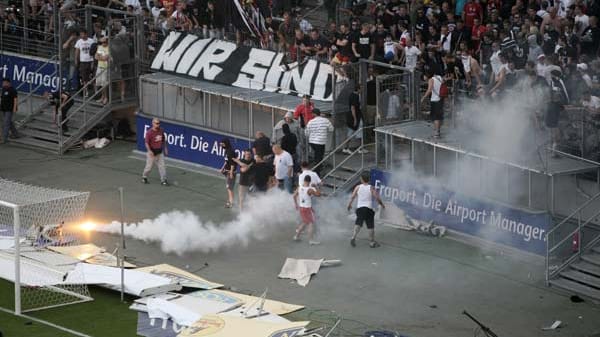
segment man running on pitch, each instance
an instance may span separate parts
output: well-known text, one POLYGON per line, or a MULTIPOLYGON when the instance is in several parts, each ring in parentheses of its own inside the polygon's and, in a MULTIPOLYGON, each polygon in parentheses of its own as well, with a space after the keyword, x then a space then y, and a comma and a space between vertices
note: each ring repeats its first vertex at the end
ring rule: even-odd
POLYGON ((294 236, 294 241, 300 241, 300 236, 305 227, 308 226, 309 245, 317 245, 321 243, 314 240, 314 232, 315 220, 314 211, 312 208, 312 197, 321 195, 318 189, 311 185, 311 179, 310 175, 306 175, 303 180, 303 184, 297 188, 293 196, 296 208, 300 213, 301 219, 301 223, 296 230, 296 234, 294 236))
POLYGON ((373 207, 372 199, 376 200, 382 208, 386 208, 374 187, 369 183, 370 179, 370 176, 368 172, 363 172, 361 175, 361 184, 355 187, 348 205, 348 210, 351 210, 354 199, 357 198, 356 220, 353 235, 350 243, 352 247, 356 247, 356 238, 363 224, 366 223, 367 228, 369 231, 370 247, 375 248, 380 246, 378 242, 375 241, 374 236, 374 217, 375 213, 373 207))

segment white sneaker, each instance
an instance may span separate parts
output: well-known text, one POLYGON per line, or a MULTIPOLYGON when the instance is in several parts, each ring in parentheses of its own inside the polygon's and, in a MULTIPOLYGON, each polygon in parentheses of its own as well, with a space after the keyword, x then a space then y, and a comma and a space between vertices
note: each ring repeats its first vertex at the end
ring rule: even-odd
POLYGON ((310 240, 309 243, 309 245, 320 245, 320 243, 321 242, 317 241, 310 240))
POLYGON ((298 233, 296 233, 293 237, 293 241, 300 241, 300 238, 298 233))
POLYGON ((360 149, 359 148, 358 153, 362 154, 366 154, 370 152, 369 151, 365 149, 360 149))
POLYGON ((352 154, 352 151, 349 149, 346 148, 341 151, 345 154, 349 154, 348 155, 352 154))

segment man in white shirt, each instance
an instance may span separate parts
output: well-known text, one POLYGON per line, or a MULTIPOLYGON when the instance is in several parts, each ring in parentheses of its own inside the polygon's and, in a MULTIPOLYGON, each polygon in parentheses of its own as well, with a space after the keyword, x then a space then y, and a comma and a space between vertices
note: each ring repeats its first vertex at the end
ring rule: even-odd
POLYGON ((85 97, 89 96, 88 95, 87 86, 91 78, 93 62, 94 60, 93 56, 90 53, 91 47, 94 42, 92 39, 88 38, 88 33, 84 29, 80 33, 80 39, 76 43, 74 47, 76 50, 76 65, 78 68, 84 90, 83 92, 85 97))
POLYGON ((300 187, 304 181, 305 176, 307 176, 307 175, 311 177, 311 181, 310 185, 313 186, 318 187, 320 186, 322 182, 318 174, 310 169, 310 164, 305 161, 301 163, 301 169, 302 171, 299 177, 298 183, 300 187))
POLYGON ((574 22, 575 24, 575 29, 579 36, 580 36, 589 25, 589 16, 588 16, 582 12, 582 9, 580 5, 576 5, 574 10, 575 14, 574 22))
MULTIPOLYGON (((321 116, 320 110, 315 108, 313 111, 314 118, 310 120, 306 126, 305 131, 310 146, 314 152, 313 165, 320 163, 324 157, 325 147, 327 143, 329 132, 333 132, 334 128, 332 124, 328 119, 321 116)), ((320 171, 320 166, 315 170, 319 175, 320 171)))
POLYGON ((140 0, 125 0, 125 7, 131 6, 133 7, 134 13, 139 14, 141 13, 141 5, 139 1, 140 0))
POLYGON ((154 4, 152 8, 151 7, 151 12, 154 19, 154 20, 155 25, 158 21, 159 16, 161 12, 166 12, 162 5, 162 2, 157 0, 154 4))
POLYGON ((587 110, 593 114, 597 114, 600 113, 600 98, 591 95, 591 91, 587 90, 582 94, 582 104, 587 110))
POLYGON ((589 89, 591 89, 593 86, 592 80, 590 76, 587 72, 588 71, 588 67, 586 63, 580 63, 576 65, 577 70, 580 72, 581 76, 581 77, 589 89))
POLYGON ((405 62, 405 67, 412 71, 416 68, 417 64, 418 58, 421 54, 421 50, 416 47, 412 45, 412 41, 409 37, 406 40, 406 47, 404 48, 405 62))
POLYGON ((452 52, 451 51, 452 32, 449 32, 448 28, 445 24, 441 27, 440 42, 441 51, 448 53, 452 52))
POLYGON ((278 186, 280 189, 288 191, 290 193, 292 193, 293 162, 292 156, 287 152, 282 149, 280 145, 276 144, 272 148, 274 154, 275 154, 273 163, 275 171, 275 177, 278 182, 278 186))
POLYGON ((490 58, 490 63, 492 70, 492 75, 490 79, 490 84, 493 84, 499 73, 501 69, 502 63, 500 59, 500 55, 501 51, 499 43, 496 41, 492 43, 492 50, 493 52, 490 58))

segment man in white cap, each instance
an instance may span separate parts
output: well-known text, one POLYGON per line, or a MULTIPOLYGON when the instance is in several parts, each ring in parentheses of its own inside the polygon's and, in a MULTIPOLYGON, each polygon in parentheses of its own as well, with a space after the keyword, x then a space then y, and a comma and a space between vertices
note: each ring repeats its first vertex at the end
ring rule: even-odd
POLYGON ((283 119, 277 122, 273 129, 272 140, 274 144, 279 144, 284 135, 283 130, 283 125, 286 124, 288 125, 291 133, 295 135, 298 142, 296 149, 297 158, 303 158, 303 155, 306 151, 305 147, 306 141, 305 136, 300 127, 300 124, 298 120, 294 119, 293 112, 289 111, 285 113, 285 114, 283 119))
POLYGON ((273 129, 272 140, 275 144, 279 143, 284 134, 283 133, 282 128, 284 124, 288 124, 290 131, 298 137, 299 137, 300 133, 299 131, 300 127, 299 122, 293 118, 293 112, 289 111, 285 113, 284 118, 277 122, 273 129))
POLYGON ((546 76, 546 69, 545 58, 545 54, 539 54, 537 58, 536 68, 535 68, 537 75, 545 78, 546 76))
POLYGON ((580 63, 576 65, 577 69, 581 75, 581 77, 585 83, 588 89, 591 89, 593 86, 592 80, 588 73, 588 65, 585 63, 580 63))

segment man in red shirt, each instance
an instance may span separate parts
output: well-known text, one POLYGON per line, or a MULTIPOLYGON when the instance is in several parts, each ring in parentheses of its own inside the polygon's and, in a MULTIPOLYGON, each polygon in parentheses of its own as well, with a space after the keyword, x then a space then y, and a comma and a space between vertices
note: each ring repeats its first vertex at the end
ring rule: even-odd
POLYGON ((480 44, 486 31, 486 27, 485 26, 480 24, 480 22, 479 18, 475 18, 474 21, 474 26, 472 27, 471 36, 472 48, 475 54, 479 53, 480 44))
POLYGON ((468 0, 464 7, 462 15, 463 17, 464 25, 469 28, 473 28, 475 18, 479 18, 480 22, 483 20, 483 12, 481 7, 479 3, 475 2, 472 0, 468 0))
POLYGON ((157 164, 162 186, 168 186, 166 174, 166 168, 164 158, 168 153, 166 140, 166 136, 163 129, 160 126, 160 121, 157 117, 152 120, 152 127, 145 133, 145 145, 147 152, 146 166, 145 166, 142 177, 142 182, 146 184, 149 182, 147 177, 155 163, 157 164))
POLYGON ((294 119, 299 119, 301 128, 305 128, 309 121, 314 118, 313 112, 314 104, 310 100, 310 95, 303 95, 303 103, 297 106, 294 113, 294 119))

